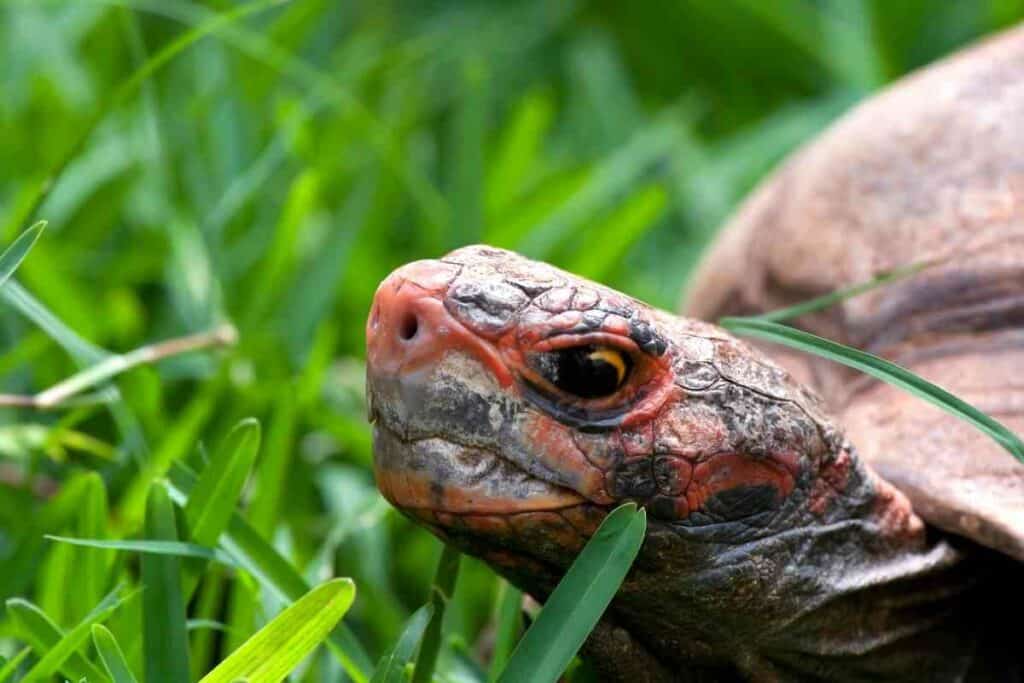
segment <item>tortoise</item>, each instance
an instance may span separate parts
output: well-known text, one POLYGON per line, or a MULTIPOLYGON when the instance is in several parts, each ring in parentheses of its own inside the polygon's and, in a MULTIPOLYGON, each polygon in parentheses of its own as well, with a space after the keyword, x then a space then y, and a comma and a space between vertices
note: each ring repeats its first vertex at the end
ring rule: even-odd
POLYGON ((400 267, 379 285, 367 324, 367 387, 378 487, 389 501, 444 540, 484 560, 515 584, 543 600, 608 511, 622 501, 636 501, 649 513, 648 532, 635 565, 583 650, 603 680, 618 681, 902 681, 1022 681, 1024 657, 998 623, 1024 606, 1024 467, 977 430, 917 399, 832 363, 770 345, 741 342, 710 322, 728 314, 754 314, 799 302, 926 259, 935 265, 915 275, 796 321, 800 328, 885 356, 964 398, 1021 434, 1024 428, 1024 28, 1016 28, 909 76, 847 114, 755 190, 722 232, 698 268, 679 317, 597 284, 504 250, 477 245, 400 267))

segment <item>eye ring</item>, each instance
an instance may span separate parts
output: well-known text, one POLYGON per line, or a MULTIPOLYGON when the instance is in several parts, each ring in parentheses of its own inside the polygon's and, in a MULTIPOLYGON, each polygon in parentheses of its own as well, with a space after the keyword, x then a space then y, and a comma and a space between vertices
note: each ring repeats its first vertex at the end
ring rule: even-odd
POLYGON ((629 381, 634 364, 631 355, 622 349, 607 345, 595 344, 583 344, 534 354, 530 364, 546 381, 564 393, 586 400, 602 399, 615 394, 629 381))

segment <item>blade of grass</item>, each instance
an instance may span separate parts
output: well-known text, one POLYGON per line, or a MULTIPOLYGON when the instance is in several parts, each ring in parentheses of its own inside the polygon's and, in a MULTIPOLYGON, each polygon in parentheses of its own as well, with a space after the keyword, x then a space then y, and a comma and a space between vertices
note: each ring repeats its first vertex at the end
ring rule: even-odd
MULTIPOLYGON (((185 607, 182 591, 182 578, 179 558, 170 555, 144 554, 141 563, 142 582, 145 588, 143 596, 143 646, 146 680, 158 680, 164 683, 189 683, 189 659, 185 607)), ((173 506, 165 486, 155 482, 150 488, 146 511, 145 526, 146 537, 153 540, 178 541, 173 506)))
POLYGON ((646 514, 631 502, 617 508, 609 514, 573 563, 546 602, 538 617, 519 643, 500 678, 500 683, 554 683, 565 670, 610 603, 633 563, 643 541, 646 529, 646 514))
POLYGON ((297 402, 294 387, 289 386, 276 400, 272 415, 269 422, 266 442, 260 464, 255 476, 254 492, 248 509, 249 519, 253 527, 265 537, 272 538, 275 524, 279 521, 281 505, 286 502, 287 494, 285 489, 292 455, 297 416, 297 402))
POLYGON ((123 103, 144 83, 182 51, 209 34, 222 30, 226 26, 251 14, 268 9, 287 0, 258 0, 213 17, 175 39, 133 72, 115 91, 92 116, 79 135, 36 189, 31 201, 26 203, 22 211, 11 220, 14 225, 20 225, 32 218, 57 184, 70 163, 78 156, 97 127, 111 112, 123 103))
MULTIPOLYGON (((410 163, 395 133, 388 124, 378 119, 370 108, 350 91, 341 86, 333 74, 322 70, 279 46, 259 32, 242 29, 228 22, 216 27, 218 37, 248 56, 276 70, 337 110, 354 117, 382 161, 402 184, 429 230, 437 232, 449 223, 450 208, 431 180, 416 164, 410 163)), ((149 0, 100 0, 105 3, 128 4, 136 9, 161 15, 183 23, 206 25, 221 15, 209 18, 211 11, 197 4, 149 0)))
POLYGON ((186 504, 185 512, 193 541, 204 546, 215 546, 221 534, 227 527, 259 449, 261 434, 259 422, 253 418, 248 418, 238 423, 229 433, 201 474, 186 504))
POLYGON ((219 637, 212 627, 205 627, 201 624, 216 623, 226 630, 227 626, 215 620, 220 616, 224 603, 225 589, 228 583, 228 573, 220 566, 208 567, 203 574, 202 582, 190 613, 191 617, 186 625, 191 637, 190 651, 193 680, 197 680, 214 666, 220 657, 214 658, 214 653, 218 646, 219 637))
POLYGON ((111 355, 109 352, 89 342, 82 338, 62 322, 15 280, 9 279, 0 290, 0 297, 30 320, 67 351, 75 360, 81 366, 99 362, 111 355))
MULTIPOLYGON (((0 289, 0 297, 31 321, 69 353, 79 366, 84 366, 102 361, 113 354, 85 340, 60 320, 32 295, 13 279, 9 279, 0 289)), ((147 452, 146 442, 139 424, 135 417, 121 401, 121 395, 117 388, 111 385, 107 385, 95 395, 107 404, 130 453, 140 462, 147 452)))
POLYGON ((495 643, 487 678, 489 683, 495 683, 506 666, 510 656, 519 638, 522 627, 522 606, 523 592, 508 582, 503 580, 499 592, 495 643))
POLYGON ((541 172, 542 166, 541 154, 544 142, 554 121, 556 110, 554 99, 549 92, 535 90, 526 94, 518 104, 510 121, 502 131, 492 160, 487 166, 485 203, 487 215, 493 217, 511 206, 528 179, 541 172))
POLYGON ((450 545, 444 545, 431 588, 430 603, 433 607, 432 615, 424 633, 421 646, 416 660, 412 683, 431 683, 441 645, 442 628, 446 607, 452 596, 459 572, 461 554, 450 545))
MULTIPOLYGON (((221 546, 247 571, 251 574, 267 589, 284 601, 291 602, 299 599, 311 589, 297 570, 236 512, 232 517, 227 530, 220 538, 221 546)), ((355 683, 367 683, 373 664, 361 643, 344 623, 339 623, 330 636, 328 645, 355 683)), ((178 505, 185 506, 198 477, 182 462, 174 462, 169 472, 170 490, 178 505)))
POLYGON ((217 409, 219 400, 226 389, 227 372, 220 372, 214 380, 207 381, 168 427, 162 440, 152 455, 129 484, 121 498, 121 513, 129 526, 133 527, 142 520, 150 483, 164 475, 173 462, 183 458, 190 452, 201 437, 201 432, 217 409))
POLYGON ((215 561, 226 566, 238 568, 238 564, 232 556, 217 548, 211 548, 195 544, 178 541, 132 540, 113 540, 66 537, 46 534, 45 539, 78 546, 159 555, 194 558, 215 561))
POLYGON ((749 318, 763 321, 776 322, 793 319, 814 312, 826 309, 840 302, 902 279, 910 277, 938 263, 938 261, 923 261, 901 267, 880 275, 868 281, 846 288, 788 307, 753 316, 749 318))
MULTIPOLYGON (((48 680, 59 670, 63 670, 65 662, 84 645, 89 637, 92 626, 106 619, 118 608, 136 595, 136 591, 123 595, 120 586, 106 596, 86 615, 84 619, 68 632, 46 652, 25 676, 23 683, 48 680)), ((99 680, 106 680, 105 676, 99 680)))
POLYGON ((216 631, 225 633, 229 633, 231 630, 227 624, 210 619, 189 619, 187 623, 187 627, 190 632, 199 631, 216 631))
POLYGON ((41 235, 47 224, 46 221, 38 221, 22 233, 0 256, 0 288, 9 279, 27 255, 41 235))
POLYGON ((673 110, 652 124, 640 130, 623 146, 611 154, 597 166, 584 185, 537 225, 516 242, 516 250, 535 258, 545 258, 583 223, 613 203, 625 190, 630 189, 647 170, 659 160, 667 157, 679 138, 678 114, 673 110))
POLYGON ((483 157, 487 127, 487 116, 490 103, 492 78, 485 62, 476 58, 467 58, 462 66, 462 72, 459 86, 460 94, 452 118, 450 135, 452 160, 450 167, 449 191, 451 210, 451 221, 447 237, 451 245, 436 245, 440 249, 449 246, 478 242, 482 233, 483 221, 483 208, 482 204, 485 161, 483 157))
POLYGON ((391 651, 381 658, 373 677, 371 683, 405 683, 405 667, 412 658, 416 648, 423 639, 425 631, 434 612, 434 605, 428 603, 420 608, 410 617, 402 634, 391 651))
MULTIPOLYGON (((68 596, 70 612, 74 621, 80 620, 89 612, 91 607, 101 600, 108 585, 107 581, 108 571, 112 557, 110 552, 96 548, 86 548, 80 546, 73 556, 79 575, 78 590, 74 591, 74 595, 68 596)), ((76 534, 81 537, 100 538, 107 532, 108 502, 105 484, 98 473, 90 472, 86 477, 86 487, 83 493, 82 506, 78 515, 76 534)))
POLYGON ((31 653, 33 649, 30 647, 23 648, 9 660, 5 662, 2 668, 0 668, 0 683, 4 683, 14 674, 15 674, 20 666, 31 653))
POLYGON ((113 634, 106 628, 99 624, 94 624, 91 628, 92 639, 101 661, 112 679, 113 683, 137 683, 113 634))
MULTIPOLYGON (((45 613, 32 603, 19 598, 14 598, 6 602, 8 614, 20 634, 38 656, 44 656, 61 641, 65 634, 45 613)), ((72 652, 59 668, 62 674, 72 680, 86 679, 100 681, 106 681, 106 676, 99 669, 78 652, 72 652)))
POLYGON ((243 677, 251 683, 278 683, 320 644, 324 641, 352 604, 355 596, 355 585, 348 579, 334 579, 312 590, 286 609, 201 680, 201 683, 232 683, 243 677))
POLYGON ((1024 442, 1003 424, 945 390, 929 382, 900 366, 866 352, 860 351, 806 332, 775 323, 754 318, 723 318, 718 322, 722 327, 736 334, 760 338, 814 354, 856 369, 902 389, 927 401, 952 415, 968 422, 992 438, 1018 460, 1024 463, 1024 442))
POLYGON ((243 328, 252 327, 268 309, 276 296, 283 288, 282 284, 298 264, 298 243, 303 230, 310 224, 312 215, 319 209, 323 182, 318 173, 307 168, 292 181, 270 243, 266 249, 263 263, 260 268, 261 276, 253 285, 246 297, 246 308, 240 317, 243 328))
POLYGON ((0 394, 0 406, 17 406, 48 410, 63 404, 85 390, 105 382, 116 376, 143 364, 152 363, 174 356, 213 347, 233 345, 237 339, 237 333, 231 325, 222 325, 210 331, 168 340, 138 348, 122 355, 109 354, 103 359, 36 395, 20 395, 0 394))
POLYGON ((593 245, 602 245, 599 249, 576 249, 565 267, 572 272, 599 281, 605 280, 613 267, 620 263, 627 252, 645 233, 655 226, 668 205, 668 195, 664 187, 658 184, 652 184, 640 188, 633 193, 606 218, 597 225, 588 229, 587 238, 593 245))

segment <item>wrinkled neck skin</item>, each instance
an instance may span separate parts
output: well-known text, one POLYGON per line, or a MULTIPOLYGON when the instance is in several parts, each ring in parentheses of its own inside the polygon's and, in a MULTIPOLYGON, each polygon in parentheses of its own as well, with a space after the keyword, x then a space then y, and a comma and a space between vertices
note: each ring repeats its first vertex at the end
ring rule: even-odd
POLYGON ((925 527, 901 494, 867 468, 813 395, 759 353, 714 326, 657 311, 616 292, 502 251, 471 247, 438 261, 408 265, 381 284, 368 327, 368 387, 378 485, 390 501, 445 540, 478 557, 540 599, 549 592, 608 510, 623 501, 635 501, 648 510, 648 534, 636 563, 585 652, 608 680, 949 680, 960 680, 975 656, 977 631, 971 593, 984 577, 968 550, 957 549, 925 527), (564 338, 621 345, 633 355, 635 382, 619 396, 594 405, 560 396, 531 375, 525 360, 564 338), (388 335, 399 317, 408 321, 411 310, 417 322, 397 341, 388 335))
POLYGON ((772 519, 753 517, 711 525, 653 520, 640 558, 615 604, 614 619, 672 671, 692 665, 692 673, 668 675, 667 680, 755 680, 759 681, 960 680, 969 667, 976 648, 977 627, 967 612, 970 588, 979 579, 965 557, 943 540, 931 539, 902 496, 862 465, 848 444, 839 447, 820 474, 835 483, 826 510, 809 511, 818 495, 812 476, 797 484, 780 514, 772 519), (676 577, 669 584, 659 577, 676 577))

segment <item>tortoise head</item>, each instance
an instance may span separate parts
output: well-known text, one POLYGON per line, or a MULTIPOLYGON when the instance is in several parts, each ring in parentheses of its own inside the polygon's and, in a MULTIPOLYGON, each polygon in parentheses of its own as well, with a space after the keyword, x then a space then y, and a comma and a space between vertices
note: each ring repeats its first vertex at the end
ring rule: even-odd
POLYGON ((712 325, 670 315, 602 286, 504 250, 478 246, 460 249, 437 261, 418 261, 397 269, 379 286, 367 325, 369 411, 374 427, 375 470, 379 488, 389 501, 448 540, 484 558, 521 583, 545 586, 565 568, 610 508, 626 500, 645 506, 652 518, 647 547, 660 532, 674 548, 665 552, 684 574, 708 570, 715 544, 734 547, 786 531, 814 516, 827 517, 849 477, 848 461, 839 436, 817 409, 817 401, 774 364, 712 325))

